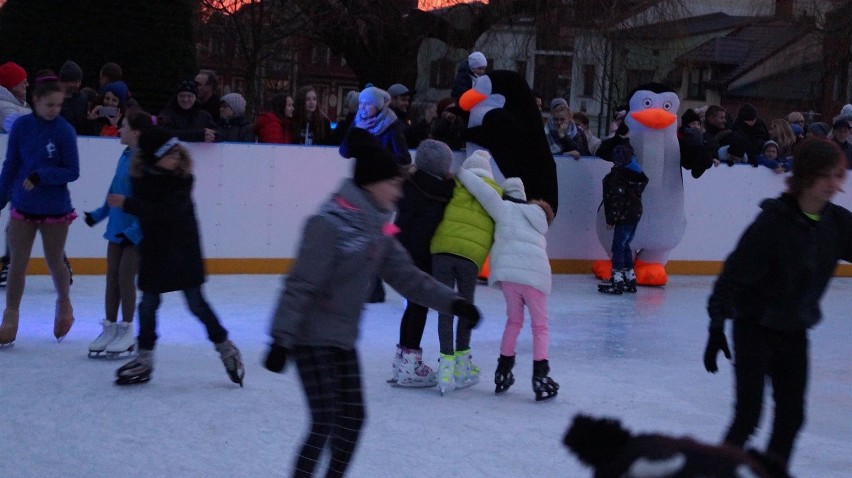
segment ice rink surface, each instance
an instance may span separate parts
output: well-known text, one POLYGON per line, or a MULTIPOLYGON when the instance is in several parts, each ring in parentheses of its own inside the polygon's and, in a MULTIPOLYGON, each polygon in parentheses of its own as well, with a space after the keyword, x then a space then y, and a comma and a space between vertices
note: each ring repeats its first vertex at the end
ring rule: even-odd
MULTIPOLYGON (((706 374, 701 363, 707 324, 705 307, 714 277, 674 275, 664 288, 641 288, 636 295, 606 296, 598 293, 592 276, 558 275, 550 299, 550 375, 562 385, 557 399, 536 403, 531 389, 532 347, 528 321, 519 340, 515 385, 505 394, 495 397, 493 379, 505 317, 502 293, 479 285, 476 300, 485 316, 472 338, 474 361, 483 368, 480 384, 441 397, 436 389, 400 389, 386 385, 405 301, 388 287, 388 302, 368 306, 363 317, 359 346, 368 419, 348 477, 588 477, 592 475, 560 444, 563 434, 576 412, 618 418, 632 431, 688 435, 711 443, 719 440, 728 424, 732 403, 732 369, 726 361, 717 375, 706 374)), ((98 335, 103 314, 104 276, 77 276, 71 290, 77 322, 64 342, 58 345, 51 335, 55 294, 48 276, 29 276, 21 312, 21 324, 15 348, 0 351, 0 477, 287 477, 306 426, 306 404, 295 372, 290 366, 282 376, 270 373, 259 365, 267 346, 269 316, 280 289, 281 277, 269 275, 210 276, 204 292, 246 360, 245 389, 231 383, 201 326, 188 311, 180 294, 166 294, 161 308, 155 370, 150 383, 133 387, 113 386, 114 370, 124 362, 87 359, 87 344, 98 335)), ((824 321, 811 332, 811 371, 806 422, 791 464, 795 477, 852 477, 852 279, 835 279, 823 300, 824 321)), ((436 368, 438 355, 437 314, 431 312, 423 342, 427 363, 436 368)), ((753 444, 763 449, 769 424, 765 418, 753 444)))

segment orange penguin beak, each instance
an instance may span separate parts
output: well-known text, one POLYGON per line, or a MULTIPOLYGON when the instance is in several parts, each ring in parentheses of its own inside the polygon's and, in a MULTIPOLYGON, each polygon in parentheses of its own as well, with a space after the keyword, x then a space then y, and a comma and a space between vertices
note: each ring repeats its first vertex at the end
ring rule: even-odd
POLYGON ((667 127, 675 122, 677 118, 674 114, 659 108, 649 108, 634 112, 629 113, 631 117, 632 117, 645 127, 656 129, 662 129, 667 127))
POLYGON ((469 112, 475 106, 487 98, 487 95, 479 92, 474 89, 469 89, 460 97, 459 102, 459 106, 464 110, 469 112))

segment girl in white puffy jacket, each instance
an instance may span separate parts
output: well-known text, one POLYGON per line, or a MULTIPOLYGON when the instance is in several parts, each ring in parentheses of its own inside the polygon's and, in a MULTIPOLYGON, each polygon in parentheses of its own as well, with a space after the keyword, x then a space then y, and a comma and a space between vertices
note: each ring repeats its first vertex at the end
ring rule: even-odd
POLYGON ((559 385, 549 377, 547 297, 551 290, 551 269, 546 250, 546 233, 554 215, 549 204, 540 200, 527 201, 523 183, 519 178, 508 178, 502 185, 503 193, 502 197, 479 177, 467 170, 460 169, 457 177, 495 221, 494 242, 491 251, 489 285, 502 290, 507 304, 507 320, 502 339, 497 369, 495 373, 495 392, 499 394, 507 390, 514 382, 512 370, 515 360, 516 342, 524 322, 524 304, 529 310, 532 324, 533 346, 533 375, 532 384, 537 400, 544 400, 556 397, 559 385))

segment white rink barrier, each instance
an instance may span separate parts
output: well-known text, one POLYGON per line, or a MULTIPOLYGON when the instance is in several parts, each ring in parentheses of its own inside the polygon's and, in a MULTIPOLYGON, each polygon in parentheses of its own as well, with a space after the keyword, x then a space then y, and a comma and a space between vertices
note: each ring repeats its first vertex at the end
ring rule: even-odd
MULTIPOLYGON (((219 144, 185 143, 194 159, 196 180, 194 194, 208 273, 280 273, 286 271, 294 257, 305 218, 318 207, 351 171, 351 161, 340 157, 335 147, 253 144, 219 144)), ((764 167, 723 166, 707 170, 699 180, 684 171, 687 226, 684 238, 671 254, 667 269, 671 273, 713 274, 718 272, 722 262, 735 245, 743 230, 759 211, 760 199, 776 196, 785 189, 784 176, 764 167)), ((607 258, 606 250, 598 240, 595 225, 597 209, 601 202, 601 181, 612 165, 595 157, 574 158, 557 156, 560 195, 559 211, 548 235, 548 250, 555 273, 587 273, 593 260, 607 258)), ((81 217, 71 225, 66 251, 74 266, 75 273, 104 273, 106 242, 102 237, 106 222, 89 229, 82 220, 82 214, 103 204, 122 146, 116 138, 79 137, 81 177, 70 186, 73 205, 81 217)), ((834 199, 837 204, 852 209, 852 196, 844 191, 834 199)), ((32 273, 46 273, 43 261, 31 262, 32 273)), ((5 161, 7 135, 0 135, 0 154, 5 161)), ((44 257, 38 239, 32 257, 44 257)), ((458 152, 454 165, 460 164, 463 155, 458 152)), ((5 226, 9 213, 5 208, 2 221, 5 226)), ((847 267, 841 266, 841 275, 847 275, 847 267)))

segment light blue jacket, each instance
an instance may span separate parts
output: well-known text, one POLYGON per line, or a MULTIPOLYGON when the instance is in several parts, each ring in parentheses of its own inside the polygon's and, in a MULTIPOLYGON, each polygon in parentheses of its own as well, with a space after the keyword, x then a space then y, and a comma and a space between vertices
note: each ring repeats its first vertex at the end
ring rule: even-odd
MULTIPOLYGON (((121 243, 123 239, 117 235, 121 234, 138 246, 142 237, 141 229, 137 217, 127 213, 121 208, 112 208, 105 202, 101 207, 89 212, 96 223, 108 217, 108 224, 103 237, 112 243, 121 243)), ((128 147, 124 151, 119 159, 114 176, 107 194, 120 194, 128 197, 132 197, 132 189, 129 176, 129 165, 135 152, 128 147)))

